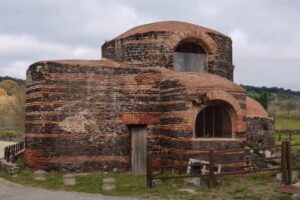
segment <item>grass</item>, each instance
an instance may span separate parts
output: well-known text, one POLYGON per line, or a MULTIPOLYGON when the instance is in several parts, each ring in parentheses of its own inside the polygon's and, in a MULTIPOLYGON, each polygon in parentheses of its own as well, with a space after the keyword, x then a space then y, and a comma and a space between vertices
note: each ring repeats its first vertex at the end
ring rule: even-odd
POLYGON ((275 126, 277 130, 300 130, 300 120, 293 118, 287 118, 279 117, 277 118, 276 118, 275 122, 275 126))
POLYGON ((49 173, 46 181, 40 181, 34 180, 33 175, 33 171, 29 169, 22 170, 17 176, 12 176, 6 173, 4 170, 0 169, 0 177, 1 177, 16 183, 53 190, 61 190, 82 192, 89 193, 97 193, 106 195, 119 196, 126 196, 153 197, 157 196, 162 198, 166 198, 170 195, 185 195, 185 192, 178 192, 179 186, 173 184, 173 181, 168 181, 161 187, 156 187, 152 189, 148 189, 145 184, 146 180, 145 176, 140 176, 132 175, 128 173, 110 173, 106 174, 102 173, 95 173, 90 175, 78 176, 76 178, 76 186, 63 186, 63 174, 55 172, 49 173), (103 178, 111 178, 111 177, 115 178, 117 190, 111 192, 107 192, 102 190, 102 182, 103 178))
MULTIPOLYGON (((287 134, 282 134, 281 137, 281 142, 280 140, 279 142, 279 138, 279 134, 275 134, 275 143, 276 145, 280 145, 282 140, 283 141, 285 140, 290 141, 289 135, 287 134)), ((300 135, 292 135, 291 145, 292 144, 300 144, 300 139, 300 135)), ((299 146, 297 145, 295 146, 292 147, 292 149, 296 150, 299 154, 300 150, 300 145, 299 146)))
POLYGON ((280 184, 273 182, 274 174, 270 173, 258 173, 253 175, 235 176, 234 177, 228 176, 220 179, 217 188, 209 189, 205 186, 195 187, 197 194, 193 194, 184 192, 178 190, 182 188, 189 188, 194 187, 185 185, 183 179, 179 179, 165 180, 162 185, 155 186, 151 189, 146 188, 146 180, 145 176, 139 176, 128 173, 96 173, 88 175, 76 176, 76 186, 63 186, 63 173, 52 172, 47 175, 47 181, 36 181, 33 177, 33 171, 29 169, 24 169, 16 176, 12 176, 0 169, 0 176, 15 183, 54 190, 61 190, 100 194, 116 196, 131 196, 154 199, 190 199, 188 200, 204 199, 261 199, 262 195, 266 199, 278 199, 283 196, 276 191, 280 184), (102 190, 102 179, 108 177, 113 177, 116 181, 116 191, 106 192, 102 190))
POLYGON ((0 136, 3 135, 13 135, 17 134, 17 131, 9 130, 0 130, 0 136))
MULTIPOLYGON (((278 144, 282 143, 280 142, 286 140, 290 140, 290 138, 289 134, 281 134, 281 141, 279 141, 279 135, 277 132, 274 137, 275 137, 275 142, 278 144)), ((294 144, 300 144, 300 135, 292 135, 292 138, 291 143, 294 144)))
POLYGON ((2 177, 13 182, 18 183, 23 185, 27 185, 35 187, 39 187, 47 189, 51 189, 56 190, 61 188, 62 182, 62 174, 56 173, 52 173, 48 176, 46 181, 37 181, 33 179, 33 171, 29 169, 24 170, 20 172, 17 176, 12 176, 8 174, 3 170, 1 168, 0 173, 0 177, 2 177))

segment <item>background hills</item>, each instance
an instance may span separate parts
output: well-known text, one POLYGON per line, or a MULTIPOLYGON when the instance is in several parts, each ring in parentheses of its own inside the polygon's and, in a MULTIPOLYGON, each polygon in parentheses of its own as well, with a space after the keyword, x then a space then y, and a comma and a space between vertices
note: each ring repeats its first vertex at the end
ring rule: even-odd
POLYGON ((0 77, 0 134, 5 131, 13 131, 22 132, 24 131, 25 103, 25 80, 19 79, 5 76, 7 77, 0 77))

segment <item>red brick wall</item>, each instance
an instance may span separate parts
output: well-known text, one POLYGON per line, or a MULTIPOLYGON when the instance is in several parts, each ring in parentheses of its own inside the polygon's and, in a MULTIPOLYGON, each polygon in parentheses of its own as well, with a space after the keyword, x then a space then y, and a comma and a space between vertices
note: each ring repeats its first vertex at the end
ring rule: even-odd
MULTIPOLYGON (((130 136, 126 125, 139 124, 146 124, 148 131, 148 141, 147 145, 149 153, 171 153, 170 158, 177 160, 180 155, 185 155, 185 159, 192 157, 205 157, 205 152, 212 148, 220 151, 231 148, 240 149, 244 145, 245 121, 245 94, 243 89, 227 80, 213 75, 197 73, 181 73, 158 67, 130 67, 126 65, 105 60, 101 61, 59 61, 39 62, 32 65, 28 71, 27 95, 26 100, 26 144, 25 157, 27 165, 37 168, 43 168, 49 170, 84 171, 118 168, 124 170, 128 170, 130 166, 130 136), (196 105, 192 102, 198 99, 203 94, 208 102, 217 100, 226 102, 232 107, 235 114, 234 129, 237 139, 196 139, 193 134, 195 116, 205 104, 196 105)), ((218 159, 240 159, 244 154, 230 155, 218 159)))
POLYGON ((87 170, 102 169, 111 166, 122 169, 127 169, 129 165, 130 151, 130 137, 126 126, 122 121, 122 112, 135 112, 150 113, 159 111, 158 99, 159 81, 159 72, 148 70, 111 66, 102 61, 81 63, 71 62, 42 62, 33 64, 28 71, 28 77, 26 105, 26 148, 25 155, 28 165, 35 167, 44 167, 48 169, 73 170, 87 170), (148 79, 142 77, 147 75, 148 79))

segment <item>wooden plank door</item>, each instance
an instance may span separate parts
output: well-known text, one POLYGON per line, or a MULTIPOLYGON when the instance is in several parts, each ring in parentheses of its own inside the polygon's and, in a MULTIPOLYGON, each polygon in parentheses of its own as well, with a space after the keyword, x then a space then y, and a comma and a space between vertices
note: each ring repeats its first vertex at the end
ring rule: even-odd
POLYGON ((147 144, 146 140, 147 130, 145 126, 132 126, 130 127, 131 137, 131 164, 132 172, 135 174, 146 174, 146 170, 147 166, 146 164, 147 154, 147 144))

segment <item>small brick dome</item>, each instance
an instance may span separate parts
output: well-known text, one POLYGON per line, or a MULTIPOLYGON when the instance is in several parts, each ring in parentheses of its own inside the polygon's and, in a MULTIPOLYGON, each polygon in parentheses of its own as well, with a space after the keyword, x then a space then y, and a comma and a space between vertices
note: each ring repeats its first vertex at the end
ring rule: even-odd
POLYGON ((253 99, 249 97, 246 97, 246 113, 247 117, 253 117, 268 118, 268 114, 267 112, 260 103, 253 99))
POLYGON ((198 32, 211 33, 223 35, 225 35, 217 31, 208 28, 193 24, 185 22, 175 21, 163 21, 161 22, 151 23, 135 27, 129 30, 115 38, 116 39, 124 38, 128 37, 132 35, 145 33, 150 32, 184 32, 189 31, 198 32))
POLYGON ((211 90, 221 90, 228 91, 232 92, 245 93, 245 89, 239 85, 229 80, 219 76, 213 74, 205 73, 182 72, 177 72, 172 70, 166 69, 161 69, 165 77, 166 77, 170 80, 177 80, 183 85, 191 91, 193 91, 193 87, 196 91, 200 89, 211 90))

